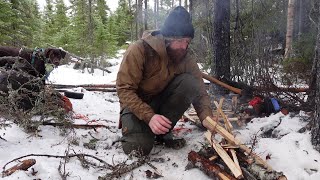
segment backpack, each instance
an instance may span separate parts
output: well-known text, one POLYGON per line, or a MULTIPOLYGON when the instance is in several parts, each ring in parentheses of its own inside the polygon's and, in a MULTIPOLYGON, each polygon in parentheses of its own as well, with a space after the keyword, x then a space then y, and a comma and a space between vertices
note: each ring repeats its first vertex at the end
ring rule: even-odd
POLYGON ((261 111, 267 115, 271 115, 270 114, 279 112, 281 109, 281 107, 278 100, 275 98, 270 98, 266 97, 265 99, 264 97, 263 107, 263 111, 261 111))

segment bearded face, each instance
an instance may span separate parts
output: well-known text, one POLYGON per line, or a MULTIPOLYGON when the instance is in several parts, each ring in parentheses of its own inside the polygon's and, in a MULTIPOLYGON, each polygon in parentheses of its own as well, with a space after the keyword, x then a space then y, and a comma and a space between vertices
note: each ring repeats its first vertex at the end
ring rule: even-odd
POLYGON ((181 38, 177 39, 172 39, 168 40, 167 52, 169 57, 173 62, 174 64, 178 64, 179 63, 183 60, 187 53, 188 46, 191 40, 191 38, 181 38))

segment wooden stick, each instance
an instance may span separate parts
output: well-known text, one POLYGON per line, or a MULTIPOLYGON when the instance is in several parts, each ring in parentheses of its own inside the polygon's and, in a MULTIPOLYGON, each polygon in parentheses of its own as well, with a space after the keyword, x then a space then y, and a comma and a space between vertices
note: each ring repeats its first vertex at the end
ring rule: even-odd
POLYGON ((207 80, 211 82, 221 86, 235 93, 240 94, 241 94, 241 89, 236 88, 229 85, 220 81, 217 79, 209 75, 202 73, 202 77, 207 80))
POLYGON ((217 165, 216 164, 212 164, 210 161, 203 157, 202 157, 197 153, 193 151, 191 151, 188 155, 188 159, 193 165, 197 167, 201 170, 205 172, 209 177, 214 178, 218 177, 219 179, 224 180, 237 180, 223 170, 217 165))
POLYGON ((206 128, 212 132, 216 132, 218 133, 225 138, 228 142, 239 146, 242 150, 251 155, 252 155, 255 160, 257 164, 261 165, 269 171, 272 171, 272 167, 267 164, 264 160, 254 153, 252 152, 250 148, 243 144, 230 133, 216 122, 209 117, 206 117, 203 123, 206 128))
POLYGON ((226 128, 228 131, 229 132, 231 132, 233 128, 232 124, 228 121, 228 118, 224 113, 221 108, 223 106, 219 104, 218 105, 217 101, 214 101, 215 107, 216 105, 217 110, 223 118, 226 128))
POLYGON ((237 179, 239 179, 243 178, 243 176, 241 170, 242 169, 239 169, 227 153, 212 137, 212 135, 210 131, 207 131, 205 134, 205 136, 208 140, 209 142, 218 154, 228 167, 237 179))
POLYGON ((211 157, 210 156, 209 160, 212 161, 216 160, 218 157, 219 156, 215 155, 211 157))
POLYGON ((34 159, 26 159, 28 160, 24 160, 10 168, 9 169, 2 172, 2 177, 10 176, 12 174, 18 170, 23 170, 25 171, 36 163, 36 160, 34 159))
MULTIPOLYGON (((233 127, 229 120, 228 119, 228 118, 224 113, 221 108, 222 108, 223 99, 220 99, 220 103, 218 104, 215 100, 214 103, 216 105, 218 113, 219 112, 220 113, 224 120, 226 128, 229 132, 230 133, 232 134, 233 128, 233 127)), ((232 153, 233 160, 236 166, 240 171, 242 174, 238 159, 236 155, 236 153, 234 149, 230 149, 231 155, 232 153)))

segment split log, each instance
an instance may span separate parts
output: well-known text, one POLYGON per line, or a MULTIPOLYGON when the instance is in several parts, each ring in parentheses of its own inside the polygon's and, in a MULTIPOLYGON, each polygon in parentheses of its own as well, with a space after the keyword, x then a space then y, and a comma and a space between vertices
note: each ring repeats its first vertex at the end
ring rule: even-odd
POLYGON ((217 110, 222 117, 223 119, 227 130, 231 133, 233 127, 231 123, 230 122, 229 120, 228 122, 228 118, 224 113, 221 108, 222 106, 222 102, 224 101, 220 101, 220 104, 219 104, 215 101, 214 100, 215 107, 216 105, 217 110))
POLYGON ((257 155, 251 151, 252 150, 242 143, 237 139, 230 133, 216 122, 209 117, 207 117, 203 122, 204 126, 210 130, 210 131, 215 133, 216 132, 218 133, 225 138, 228 142, 240 146, 238 147, 246 152, 246 153, 251 155, 255 160, 257 164, 261 165, 269 171, 272 171, 272 167, 267 164, 264 160, 257 155))
POLYGON ((243 178, 242 172, 241 171, 240 166, 238 167, 232 160, 225 150, 213 139, 212 140, 212 135, 210 131, 209 131, 205 133, 205 136, 208 140, 210 144, 215 150, 234 175, 237 179, 239 179, 243 178))
POLYGON ((12 174, 18 170, 23 170, 25 171, 36 163, 36 160, 34 159, 26 159, 28 160, 24 160, 12 167, 7 170, 3 171, 2 173, 2 177, 10 176, 12 174))
MULTIPOLYGON (((224 113, 222 110, 223 97, 222 99, 221 97, 219 104, 215 101, 214 102, 215 106, 216 105, 217 110, 223 118, 226 128, 228 131, 228 132, 232 134, 233 128, 233 127, 228 118, 224 113)), ((232 153, 233 160, 236 166, 240 171, 242 174, 238 159, 236 155, 236 153, 234 149, 230 149, 231 155, 232 153)))
POLYGON ((200 156, 199 154, 194 151, 191 151, 188 155, 188 159, 192 164, 194 166, 198 168, 202 171, 204 172, 210 177, 214 179, 218 177, 219 179, 224 180, 236 180, 236 179, 223 170, 217 165, 216 164, 212 164, 210 161, 205 158, 200 156))

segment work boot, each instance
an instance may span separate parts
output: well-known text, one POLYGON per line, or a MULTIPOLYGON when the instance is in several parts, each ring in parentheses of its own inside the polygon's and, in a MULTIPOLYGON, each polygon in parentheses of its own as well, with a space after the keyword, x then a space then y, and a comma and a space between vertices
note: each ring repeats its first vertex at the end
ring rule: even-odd
POLYGON ((179 149, 183 148, 186 144, 186 140, 183 138, 174 138, 171 132, 165 135, 160 135, 156 136, 155 141, 156 145, 162 144, 166 145, 164 146, 166 147, 178 150, 179 149))

